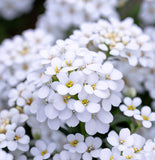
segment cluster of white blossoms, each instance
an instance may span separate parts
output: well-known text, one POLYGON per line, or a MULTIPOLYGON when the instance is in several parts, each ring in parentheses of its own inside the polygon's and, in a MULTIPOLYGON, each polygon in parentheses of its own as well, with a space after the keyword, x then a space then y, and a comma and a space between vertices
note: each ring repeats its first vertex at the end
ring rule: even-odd
POLYGON ((153 140, 154 135, 155 107, 153 108, 155 97, 155 43, 154 28, 147 28, 143 31, 141 28, 134 24, 132 18, 128 18, 122 21, 118 20, 115 10, 116 6, 123 4, 127 0, 81 0, 77 1, 73 0, 47 0, 45 4, 46 12, 38 22, 38 26, 45 29, 26 30, 21 36, 16 36, 12 39, 5 39, 0 46, 0 154, 0 160, 109 160, 155 160, 155 140, 153 140), (81 25, 80 30, 75 30, 73 34, 66 40, 55 40, 71 27, 78 27, 81 25), (152 139, 146 140, 143 136, 147 136, 152 134, 152 139), (102 19, 95 23, 99 18, 106 18, 107 20, 102 19), (145 133, 149 132, 148 128, 152 128, 149 134, 145 133))
POLYGON ((94 51, 98 53, 105 53, 109 56, 114 56, 114 58, 118 58, 122 60, 127 59, 128 60, 130 65, 133 66, 140 65, 144 67, 152 67, 154 64, 154 56, 152 44, 149 36, 148 35, 143 33, 142 29, 133 23, 133 19, 129 18, 124 19, 126 20, 120 21, 119 21, 115 19, 110 19, 110 22, 103 20, 98 21, 100 22, 94 23, 86 23, 82 25, 81 26, 81 30, 74 31, 74 35, 71 35, 71 39, 78 42, 80 46, 85 47, 92 51, 94 51))
POLYGON ((154 150, 155 145, 155 141, 150 139, 149 140, 145 140, 145 138, 136 133, 132 134, 131 134, 129 129, 125 128, 120 130, 119 135, 114 131, 111 131, 108 135, 107 141, 114 147, 110 150, 109 148, 102 149, 100 155, 100 159, 103 160, 141 160, 145 159, 146 160, 154 160, 155 153, 154 150))
POLYGON ((145 25, 155 24, 155 1, 153 0, 144 0, 142 4, 141 5, 141 9, 139 15, 140 18, 145 25))
POLYGON ((151 121, 155 121, 155 112, 151 112, 151 108, 148 106, 144 106, 141 108, 141 112, 139 109, 137 109, 141 104, 142 101, 141 100, 139 97, 135 97, 132 101, 132 99, 128 97, 125 97, 123 101, 124 101, 124 104, 123 104, 119 106, 121 111, 127 116, 130 117, 134 116, 134 118, 140 121, 142 121, 142 125, 147 128, 150 128, 152 125, 151 121))
POLYGON ((117 0, 68 0, 47 0, 45 4, 46 11, 43 15, 39 17, 39 19, 37 23, 37 27, 42 28, 51 33, 55 35, 55 37, 64 37, 64 32, 70 28, 71 27, 78 27, 83 23, 89 21, 95 21, 102 17, 105 18, 113 17, 118 18, 118 15, 116 11, 117 1, 117 0))
POLYGON ((27 30, 23 32, 22 36, 16 36, 12 39, 7 39, 3 41, 0 47, 0 92, 2 95, 0 99, 6 99, 8 92, 9 91, 11 87, 15 87, 21 82, 25 80, 28 73, 32 71, 38 67, 37 62, 38 64, 39 57, 39 53, 42 48, 47 47, 53 44, 53 40, 52 36, 46 34, 46 32, 40 29, 35 29, 37 30, 27 30))
POLYGON ((18 107, 7 110, 2 110, 0 113, 0 156, 1 160, 11 160, 13 159, 13 155, 19 158, 23 155, 21 154, 29 150, 29 145, 30 139, 28 135, 26 135, 26 132, 24 126, 23 128, 24 123, 28 120, 28 116, 25 114, 20 112, 19 108, 18 107), (6 149, 6 147, 8 151, 12 152, 12 154, 9 154, 2 150, 2 149, 6 149), (18 151, 20 153, 15 153, 18 151))
POLYGON ((10 97, 10 105, 15 103, 20 106, 31 105, 29 112, 36 115, 36 117, 39 122, 43 122, 47 120, 48 126, 53 130, 58 130, 62 125, 66 124, 70 127, 76 127, 80 123, 85 123, 85 129, 88 134, 93 135, 98 132, 103 134, 109 131, 109 123, 113 122, 113 117, 110 111, 112 106, 118 106, 121 102, 121 96, 120 92, 123 88, 124 84, 122 78, 122 73, 114 67, 110 61, 104 62, 106 55, 104 54, 98 54, 85 48, 79 48, 78 44, 68 39, 65 41, 59 40, 56 45, 52 47, 49 51, 45 50, 40 53, 44 58, 42 62, 43 67, 35 72, 29 73, 27 80, 28 85, 32 84, 36 87, 34 91, 32 86, 28 87, 24 84, 20 84, 17 88, 12 90, 9 95, 10 97), (26 95, 31 95, 27 98, 26 95), (26 89, 22 88, 25 87, 26 89))
POLYGON ((18 0, 1 0, 0 3, 0 16, 8 20, 11 20, 15 18, 20 16, 21 14, 29 12, 32 8, 34 1, 35 0, 28 0, 24 1, 18 0))

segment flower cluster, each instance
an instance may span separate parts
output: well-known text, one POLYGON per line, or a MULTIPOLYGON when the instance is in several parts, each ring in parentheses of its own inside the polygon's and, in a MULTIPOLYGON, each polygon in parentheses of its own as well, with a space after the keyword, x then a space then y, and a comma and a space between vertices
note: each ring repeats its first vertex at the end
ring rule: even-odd
POLYGON ((130 159, 131 160, 143 160, 141 159, 150 160, 152 156, 153 158, 154 156, 154 150, 155 142, 151 140, 147 140, 146 142, 145 138, 135 133, 133 134, 131 134, 129 129, 125 128, 120 131, 119 136, 115 131, 111 131, 108 135, 107 141, 113 146, 112 150, 111 150, 107 148, 101 150, 100 156, 101 160, 118 160, 116 159, 126 160, 130 159))
POLYGON ((9 102, 13 101, 17 104, 21 106, 27 105, 28 102, 31 106, 30 111, 32 114, 36 114, 38 121, 42 122, 47 119, 48 126, 52 129, 57 130, 62 124, 66 124, 70 127, 76 127, 80 122, 84 122, 86 131, 88 134, 93 135, 97 132, 105 134, 109 129, 109 123, 112 123, 113 117, 110 111, 112 106, 118 106, 121 101, 121 96, 120 92, 123 88, 124 84, 122 78, 122 74, 119 70, 115 69, 110 61, 103 62, 107 55, 101 54, 97 54, 84 48, 79 48, 77 43, 73 42, 69 40, 64 41, 57 41, 57 44, 52 48, 50 52, 43 51, 40 53, 46 52, 47 56, 42 62, 44 67, 40 70, 36 72, 31 73, 28 77, 27 84, 31 83, 37 88, 33 91, 33 86, 30 87, 31 91, 24 84, 20 84, 17 89, 13 89, 10 93, 10 98, 9 102), (23 98, 27 95, 33 95, 29 97, 23 98), (29 103, 30 100, 33 103, 29 103))
POLYGON ((9 20, 11 20, 15 18, 20 16, 21 14, 29 12, 31 10, 34 0, 28 0, 24 1, 18 0, 1 0, 0 3, 0 16, 1 16, 6 19, 9 20))
MULTIPOLYGON (((28 120, 28 116, 26 114, 22 113, 20 113, 20 109, 18 107, 7 110, 2 110, 0 113, 0 149, 3 149, 7 147, 8 150, 13 152, 18 151, 22 152, 21 153, 25 152, 29 150, 29 145, 30 139, 28 135, 26 135, 25 130, 23 127, 23 124, 28 120)), ((7 158, 5 157, 8 157, 9 160, 12 160, 13 156, 9 154, 8 154, 2 150, 0 150, 2 158, 4 158, 1 160, 6 160, 7 158)))
POLYGON ((39 19, 37 23, 37 26, 44 29, 49 32, 55 35, 55 37, 64 37, 64 32, 73 26, 74 27, 78 27, 83 23, 89 21, 95 21, 102 17, 106 18, 113 17, 117 18, 119 16, 118 15, 115 9, 117 5, 117 0, 91 0, 77 0, 79 1, 73 0, 47 0, 45 4, 46 11, 39 19), (61 21, 61 26, 60 24, 61 21))
MULTIPOLYGON (((0 46, 0 155, 0 160, 95 160, 154 160, 155 154, 154 126, 155 116, 155 43, 155 27, 147 27, 144 31, 134 23, 132 18, 127 18, 122 21, 120 21, 114 8, 124 5, 126 0, 62 0, 47 0, 45 3, 46 12, 41 17, 38 22, 38 29, 24 31, 21 36, 16 36, 12 39, 5 39, 0 46), (67 30, 71 27, 78 27, 81 25, 80 29, 75 31, 68 39, 62 40, 56 40, 60 37, 65 35, 67 30), (145 139, 151 135, 151 139, 145 139)), ((15 3, 12 7, 17 5, 21 9, 20 3, 15 3)), ((4 2, 0 2, 0 13, 2 13, 1 6, 4 2)), ((26 10, 26 3, 30 3, 28 1, 23 3, 26 10)), ((14 14, 8 10, 13 19, 14 14)), ((152 0, 144 3, 154 3, 152 0)))
POLYGON ((87 48, 92 51, 106 53, 107 55, 111 55, 122 59, 126 59, 130 62, 128 63, 132 66, 135 66, 139 64, 142 66, 147 67, 152 67, 154 64, 154 57, 152 44, 148 35, 144 34, 142 30, 137 26, 133 23, 133 19, 129 18, 126 19, 122 21, 119 21, 115 19, 110 19, 110 22, 103 20, 101 20, 97 23, 86 23, 81 26, 81 30, 74 31, 74 33, 71 37, 71 38, 79 43, 79 45, 87 48))
POLYGON ((0 80, 1 78, 0 85, 0 93, 2 94, 1 99, 6 99, 8 92, 9 91, 11 87, 16 87, 16 85, 25 80, 28 73, 32 71, 38 67, 39 53, 42 48, 50 46, 53 42, 53 40, 52 36, 47 35, 45 31, 38 29, 34 30, 30 30, 24 31, 22 36, 16 36, 12 39, 7 39, 3 41, 0 47, 0 80))
POLYGON ((141 111, 136 108, 141 105, 141 99, 139 97, 135 97, 132 101, 132 99, 128 97, 125 97, 124 100, 124 104, 123 104, 119 106, 121 111, 123 111, 125 115, 129 117, 134 116, 135 119, 142 121, 143 126, 147 128, 150 128, 152 125, 151 121, 155 121, 155 112, 151 112, 151 110, 149 106, 143 106, 141 109, 141 111))

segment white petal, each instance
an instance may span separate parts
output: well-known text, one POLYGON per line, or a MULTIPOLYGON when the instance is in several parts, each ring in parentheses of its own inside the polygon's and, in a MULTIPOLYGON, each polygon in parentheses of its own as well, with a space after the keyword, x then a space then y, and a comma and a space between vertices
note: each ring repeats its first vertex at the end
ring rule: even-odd
POLYGON ((61 84, 57 86, 57 92, 61 95, 66 95, 69 91, 69 87, 68 89, 65 85, 61 85, 61 84))
POLYGON ((146 120, 142 121, 143 126, 146 128, 150 128, 152 125, 153 124, 149 121, 144 121, 146 120))
POLYGON ((95 120, 92 119, 88 122, 86 122, 85 127, 86 132, 90 135, 93 135, 97 132, 96 127, 97 127, 96 124, 95 120))
POLYGON ((74 103, 74 107, 75 111, 79 112, 83 112, 85 110, 85 106, 79 101, 77 101, 74 103))
POLYGON ((100 105, 96 103, 92 103, 90 102, 86 108, 88 112, 92 113, 96 113, 99 112, 100 108, 100 105))
POLYGON ((46 105, 45 109, 45 113, 48 118, 51 119, 55 119, 58 115, 58 111, 52 106, 54 105, 49 104, 47 105, 46 105))
POLYGON ((93 94, 93 88, 89 85, 85 85, 84 87, 85 91, 89 94, 93 94))
POLYGON ((47 97, 49 93, 49 87, 45 86, 43 86, 39 89, 38 93, 38 97, 42 99, 47 97))

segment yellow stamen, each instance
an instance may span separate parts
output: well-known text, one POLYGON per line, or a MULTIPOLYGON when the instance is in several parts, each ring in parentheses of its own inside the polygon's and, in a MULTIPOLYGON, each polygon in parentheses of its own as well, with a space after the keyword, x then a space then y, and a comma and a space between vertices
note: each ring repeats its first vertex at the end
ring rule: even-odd
POLYGON ((94 83, 95 84, 91 85, 94 91, 96 89, 96 85, 98 84, 94 83))
POLYGON ((45 150, 44 151, 43 150, 41 154, 43 157, 46 153, 47 155, 47 151, 45 150))
POLYGON ((94 150, 95 150, 94 146, 92 145, 87 148, 87 152, 89 152, 89 153, 94 150))
POLYGON ((83 99, 81 102, 84 106, 88 106, 89 101, 87 99, 83 99))
POLYGON ((149 117, 142 115, 142 118, 147 121, 149 121, 149 117))
POLYGON ((58 68, 56 65, 55 72, 58 73, 59 73, 61 69, 62 68, 58 68))
POLYGON ((74 147, 76 147, 76 146, 78 142, 79 141, 75 140, 71 142, 70 141, 70 145, 74 147))
POLYGON ((14 140, 17 141, 22 137, 20 136, 15 136, 14 140))
POLYGON ((28 66, 25 62, 25 64, 23 64, 23 70, 26 70, 24 71, 28 70, 28 66))
POLYGON ((66 62, 67 67, 68 66, 72 66, 71 60, 67 61, 66 62))
POLYGON ((133 151, 134 149, 134 153, 137 153, 141 151, 141 148, 135 148, 134 146, 133 151))
POLYGON ((64 84, 69 88, 71 88, 74 84, 75 83, 71 80, 67 83, 64 84))
POLYGON ((133 156, 131 155, 130 157, 129 155, 124 157, 127 159, 132 159, 133 156))
POLYGON ((66 103, 67 104, 69 99, 72 97, 70 96, 62 96, 65 98, 63 99, 64 103, 66 103))
POLYGON ((22 51, 21 50, 20 55, 24 56, 25 55, 29 53, 29 48, 28 47, 24 47, 22 51))
POLYGON ((113 160, 113 156, 112 157, 111 155, 110 160, 113 160))
POLYGON ((33 97, 32 97, 30 98, 26 101, 27 106, 28 105, 31 105, 33 101, 33 97))
POLYGON ((126 141, 125 140, 119 139, 119 143, 122 144, 126 141))
POLYGON ((23 113, 23 109, 21 107, 17 106, 16 105, 16 109, 20 112, 18 113, 23 113))
POLYGON ((130 105, 129 107, 128 105, 128 110, 135 110, 137 108, 132 105, 130 105))
POLYGON ((111 80, 110 75, 110 74, 106 75, 105 76, 106 81, 107 80, 111 80))

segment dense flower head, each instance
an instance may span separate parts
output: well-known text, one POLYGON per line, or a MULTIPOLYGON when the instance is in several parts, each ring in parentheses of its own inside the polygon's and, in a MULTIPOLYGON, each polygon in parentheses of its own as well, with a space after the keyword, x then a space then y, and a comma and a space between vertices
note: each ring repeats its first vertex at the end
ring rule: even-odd
POLYGON ((32 8, 34 0, 27 0, 22 2, 21 0, 1 0, 0 3, 0 16, 1 16, 6 19, 9 20, 11 20, 15 18, 20 16, 21 14, 29 12, 32 8))
MULTIPOLYGON (((30 112, 36 115, 38 121, 42 122, 47 119, 48 126, 52 129, 56 130, 64 123, 71 127, 77 126, 80 122, 84 122, 87 133, 91 135, 95 134, 96 132, 103 133, 108 132, 109 126, 113 119, 113 117, 110 111, 112 106, 118 106, 121 101, 121 97, 120 92, 123 88, 124 84, 122 78, 122 73, 118 70, 114 68, 113 64, 109 61, 104 62, 106 56, 103 54, 98 54, 85 48, 80 48, 77 43, 70 40, 62 41, 59 40, 55 46, 51 48, 51 52, 48 53, 46 58, 44 54, 43 64, 43 68, 41 68, 41 71, 31 73, 28 77, 28 81, 34 83, 38 97, 33 99, 37 105, 31 105, 30 112), (38 76, 36 76, 40 74, 40 80, 38 80, 38 76), (90 129, 91 124, 94 127, 90 129), (50 55, 54 53, 56 55, 50 55)), ((18 103, 20 97, 15 101, 18 103)))
MULTIPOLYGON (((144 24, 138 20, 138 14, 134 25, 134 19, 128 18, 120 21, 116 10, 121 13, 121 7, 132 2, 124 0, 46 0, 45 5, 45 14, 41 15, 37 24, 37 29, 24 31, 22 35, 18 35, 11 39, 5 39, 0 46, 0 160, 90 160, 155 160, 155 141, 154 137, 155 121, 155 34, 155 28, 149 26, 143 29, 136 25, 140 22, 143 27, 149 22, 153 21, 153 16, 148 18, 144 24), (58 37, 68 36, 73 29, 80 27, 80 29, 75 31, 69 38, 64 40, 58 39, 58 37)), ((21 4, 17 1, 13 0, 11 6, 9 0, 1 0, 0 5, 0 15, 9 19, 15 18, 17 14, 21 15, 14 8, 18 7, 22 10, 24 4, 23 12, 28 11, 30 5, 29 0, 21 4), (8 8, 4 13, 5 7, 5 2, 8 8)), ((143 4, 151 5, 153 10, 154 0, 143 1, 143 4)), ((143 17, 145 13, 142 5, 141 16, 143 17)), ((132 5, 136 12, 138 12, 138 7, 132 5)), ((125 15, 120 14, 121 18, 125 15)))
MULTIPOLYGON (((21 82, 25 80, 28 73, 32 71, 38 67, 39 53, 42 48, 49 46, 53 43, 53 39, 51 36, 47 35, 45 31, 38 29, 35 30, 30 30, 24 31, 22 36, 16 36, 12 39, 7 39, 3 41, 0 47, 0 72, 1 82, 0 93, 4 92, 2 93, 5 95, 7 94, 11 87, 15 87, 21 82)), ((3 98, 3 96, 2 95, 2 100, 3 98)), ((7 96, 4 97, 5 99, 7 96)))
POLYGON ((121 59, 127 59, 129 63, 131 66, 135 66, 139 64, 144 67, 152 67, 154 63, 153 60, 154 55, 153 52, 152 45, 149 36, 143 33, 142 29, 137 26, 137 25, 133 24, 133 19, 129 18, 124 19, 126 20, 121 21, 114 19, 111 18, 110 21, 102 20, 101 20, 96 23, 86 23, 82 25, 81 26, 81 30, 74 31, 74 34, 70 38, 76 41, 81 45, 79 46, 85 47, 92 51, 105 53, 109 56, 112 56, 117 57, 121 59))
POLYGON ((47 0, 45 4, 46 11, 39 19, 37 23, 37 26, 44 29, 49 32, 55 35, 55 37, 64 37, 64 31, 65 31, 72 27, 79 27, 82 23, 90 21, 95 21, 102 17, 106 18, 113 17, 118 18, 118 15, 116 11, 117 1, 118 0, 109 0, 111 1, 105 0, 77 0, 79 1, 74 0, 68 1, 70 0, 47 0), (60 22, 61 20, 61 24, 60 26, 60 22))

